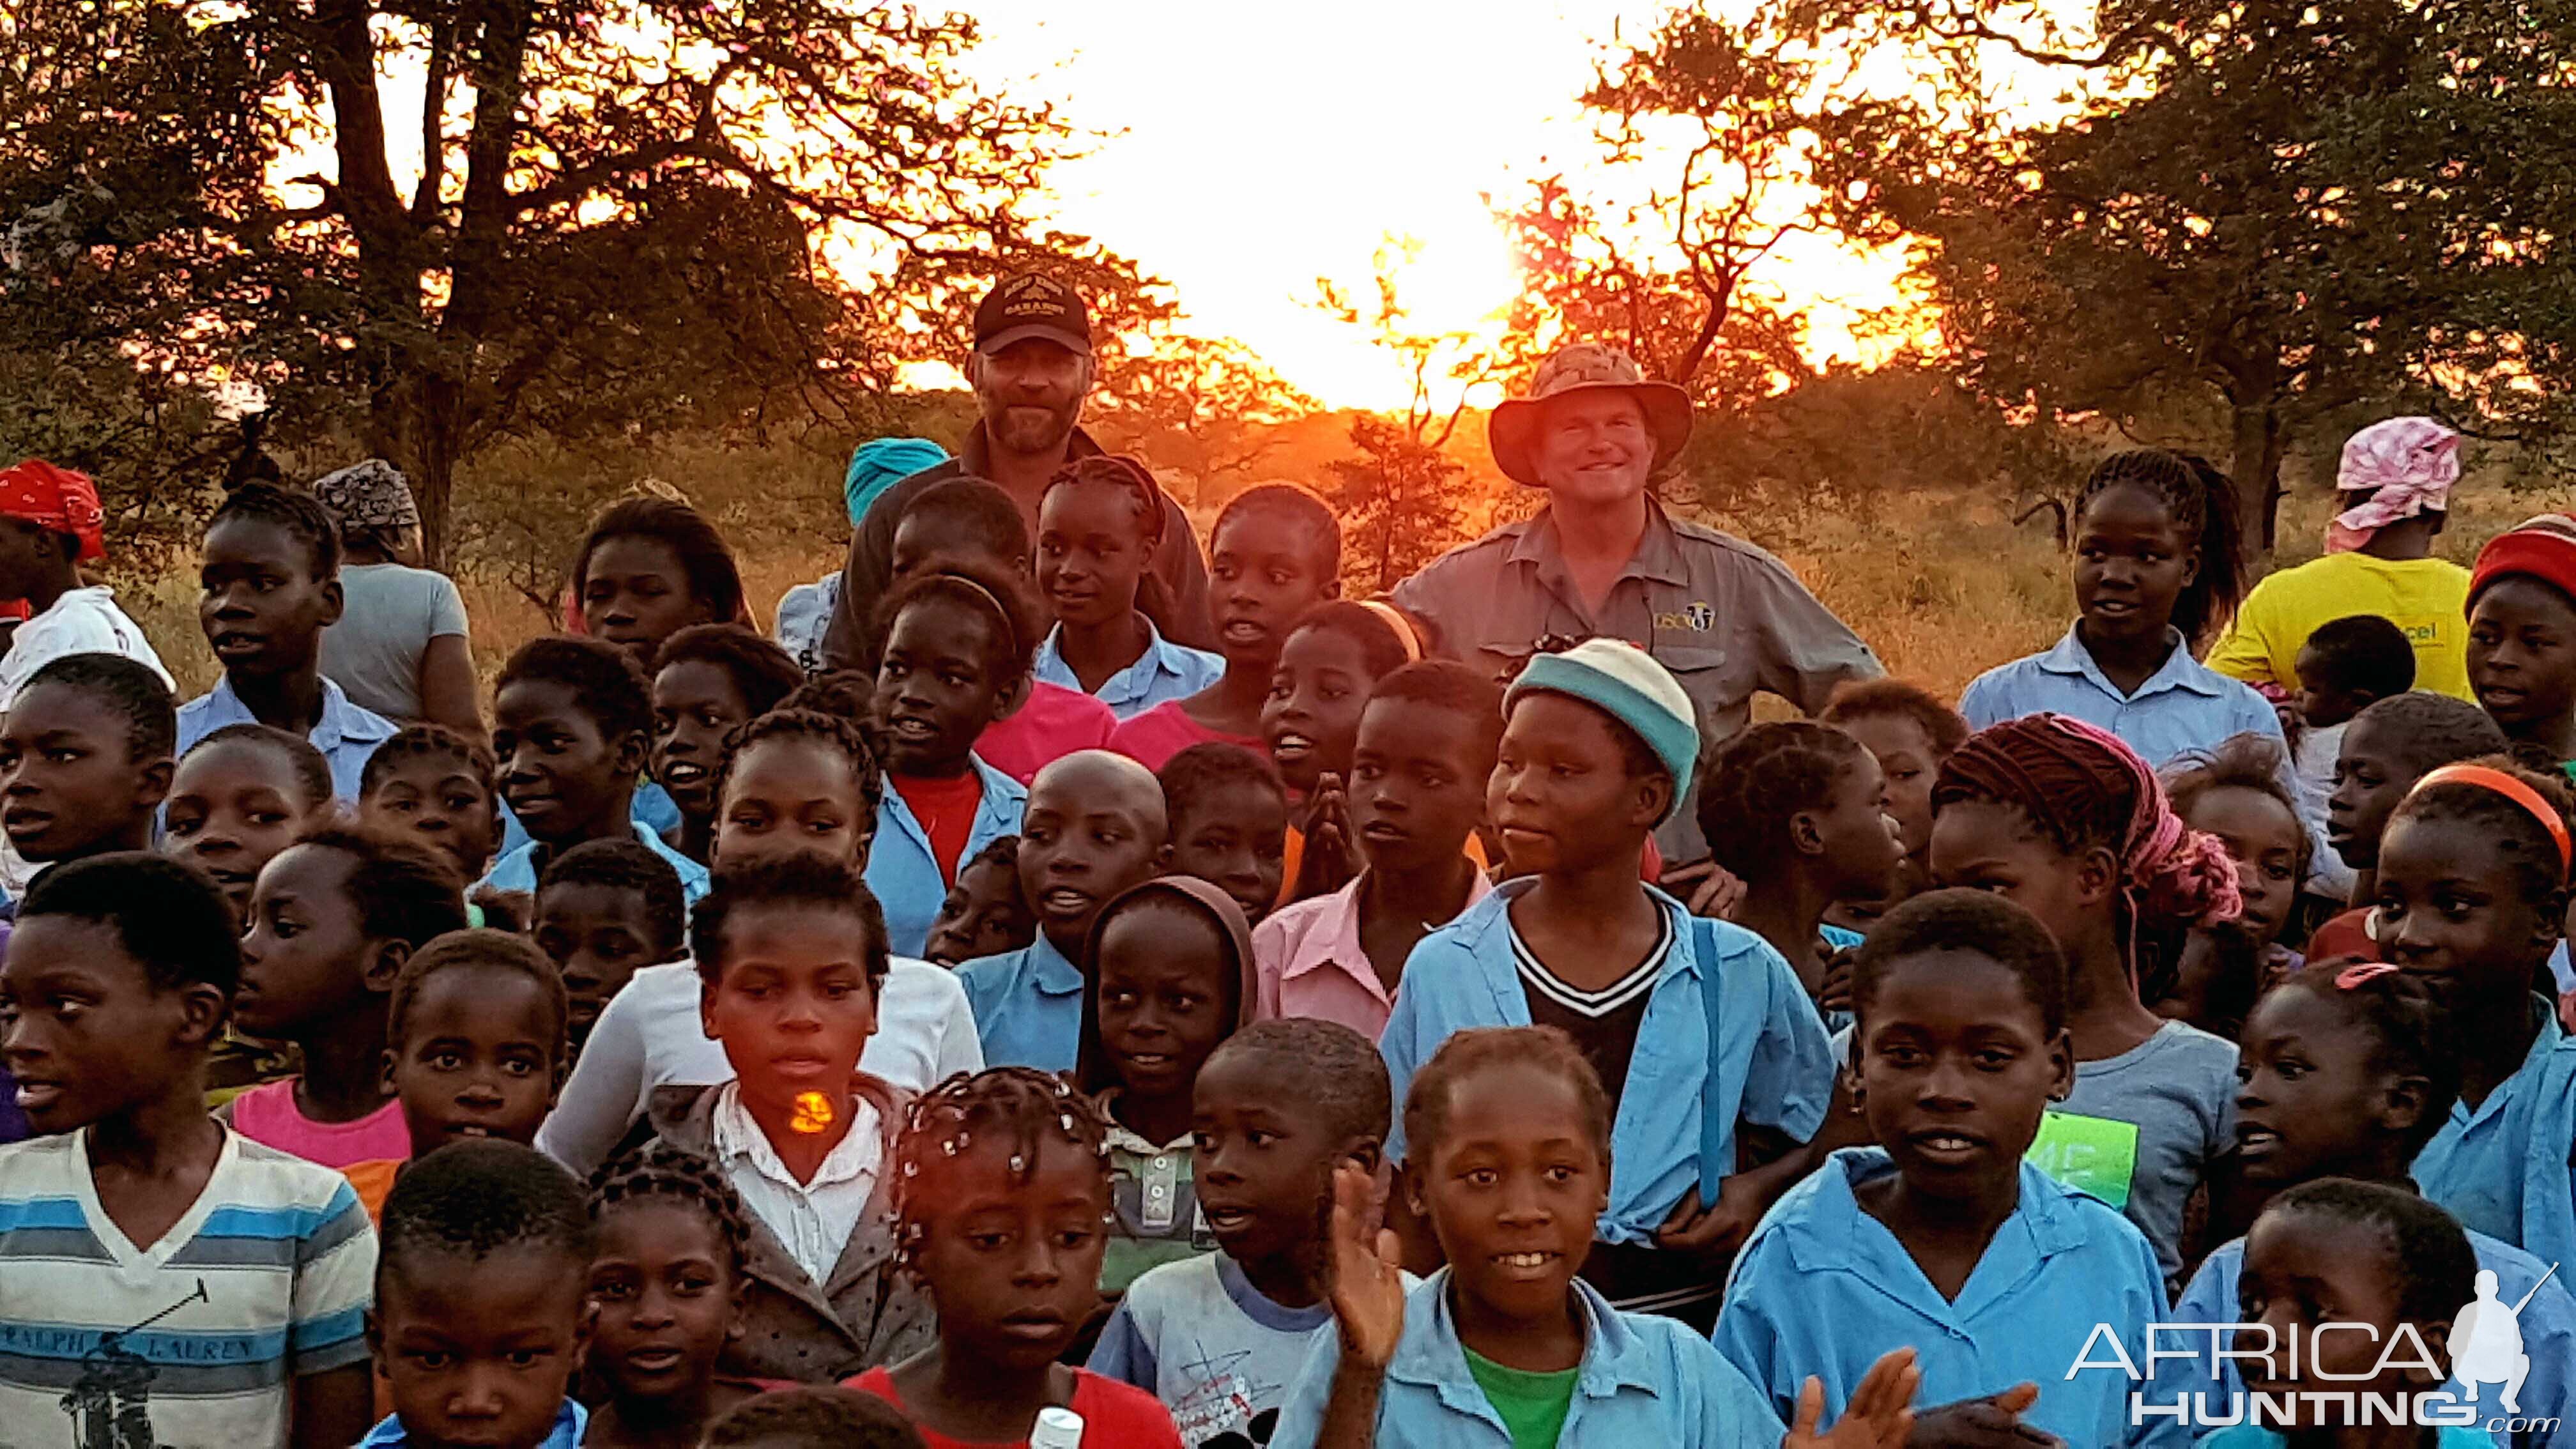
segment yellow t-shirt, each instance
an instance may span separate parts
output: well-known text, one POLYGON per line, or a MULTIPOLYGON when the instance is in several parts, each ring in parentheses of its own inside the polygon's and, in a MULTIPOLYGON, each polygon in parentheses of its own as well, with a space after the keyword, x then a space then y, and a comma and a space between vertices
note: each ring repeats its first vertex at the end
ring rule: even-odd
POLYGON ((2467 569, 2441 558, 2395 561, 2343 552, 2275 573, 2259 581, 2205 663, 2215 672, 2251 683, 2271 682, 2296 690, 2295 658, 2308 637, 2319 626, 2343 617, 2375 614, 2392 620, 2415 645, 2417 669, 2415 688, 2472 699, 2465 668, 2467 569))

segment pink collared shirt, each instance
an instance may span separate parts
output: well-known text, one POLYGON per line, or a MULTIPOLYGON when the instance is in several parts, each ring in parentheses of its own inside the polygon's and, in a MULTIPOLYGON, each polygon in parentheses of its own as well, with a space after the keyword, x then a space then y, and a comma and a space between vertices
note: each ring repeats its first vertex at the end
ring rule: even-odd
MULTIPOLYGON (((1253 931, 1256 983, 1255 1020, 1309 1016, 1348 1026, 1373 1042, 1378 1039, 1392 1010, 1393 998, 1366 955, 1360 939, 1359 896, 1364 876, 1332 894, 1295 904, 1266 917, 1253 931)), ((1481 873, 1472 874, 1467 906, 1472 906, 1491 890, 1481 873)))

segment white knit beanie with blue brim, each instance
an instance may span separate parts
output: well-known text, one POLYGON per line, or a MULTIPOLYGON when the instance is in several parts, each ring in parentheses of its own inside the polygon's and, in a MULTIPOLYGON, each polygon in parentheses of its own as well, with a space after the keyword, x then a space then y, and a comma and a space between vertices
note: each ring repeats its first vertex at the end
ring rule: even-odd
POLYGON ((1691 699, 1668 669, 1644 650, 1624 641, 1595 637, 1561 653, 1536 654, 1510 686, 1505 699, 1506 714, 1520 696, 1537 690, 1568 695, 1601 709, 1635 732, 1671 773, 1674 782, 1673 799, 1665 817, 1667 822, 1682 811, 1693 780, 1701 740, 1691 699))

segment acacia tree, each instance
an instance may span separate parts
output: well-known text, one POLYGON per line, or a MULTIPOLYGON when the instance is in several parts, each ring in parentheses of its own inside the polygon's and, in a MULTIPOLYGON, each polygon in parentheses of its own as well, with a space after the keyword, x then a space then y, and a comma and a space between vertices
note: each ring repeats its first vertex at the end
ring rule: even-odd
POLYGON ((505 436, 630 428, 679 416, 731 413, 777 389, 877 380, 900 358, 932 352, 961 295, 1006 262, 1051 259, 1136 289, 1135 273, 1082 239, 1047 236, 1021 209, 1076 138, 1054 112, 985 94, 955 70, 977 35, 973 21, 853 0, 256 0, 222 6, 150 0, 23 0, 0 20, 0 218, 11 240, 0 276, 0 322, 20 344, 146 358, 156 367, 256 386, 293 437, 355 406, 366 445, 402 463, 418 491, 434 556, 444 553, 452 492, 462 461, 505 436), (389 75, 418 76, 423 98, 415 115, 391 114, 389 75))

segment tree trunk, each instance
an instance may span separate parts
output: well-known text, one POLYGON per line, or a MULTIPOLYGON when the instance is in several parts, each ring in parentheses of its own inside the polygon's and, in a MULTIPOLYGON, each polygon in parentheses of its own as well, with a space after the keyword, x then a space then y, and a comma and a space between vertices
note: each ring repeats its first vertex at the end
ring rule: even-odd
POLYGON ((2278 502, 2282 492, 2278 478, 2286 447, 2275 400, 2267 395, 2260 399, 2236 403, 2232 410, 2231 471, 2239 499, 2242 551, 2250 562, 2271 551, 2276 544, 2278 502))

